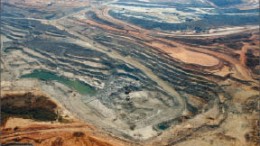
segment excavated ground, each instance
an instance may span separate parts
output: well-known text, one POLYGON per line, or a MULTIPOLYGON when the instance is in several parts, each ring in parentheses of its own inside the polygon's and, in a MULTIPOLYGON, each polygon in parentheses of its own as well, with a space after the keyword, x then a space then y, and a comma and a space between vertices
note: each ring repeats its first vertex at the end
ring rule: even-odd
MULTIPOLYGON (((168 32, 158 29, 147 29, 111 15, 111 10, 122 10, 116 5, 127 5, 122 1, 101 1, 103 2, 68 0, 64 2, 27 1, 10 0, 3 3, 6 8, 3 15, 1 30, 1 105, 2 109, 1 138, 1 144, 16 143, 26 143, 38 146, 84 146, 88 145, 103 146, 125 146, 129 145, 160 146, 172 145, 185 146, 193 145, 206 146, 210 145, 245 146, 257 145, 259 138, 258 132, 259 124, 258 114, 259 78, 259 31, 254 27, 248 26, 228 31, 232 35, 221 35, 213 33, 206 34, 200 33, 196 34, 175 32, 168 32), (34 9, 39 9, 35 13, 34 9)), ((127 6, 134 3, 148 4, 140 2, 129 2, 127 6)), ((159 4, 153 2, 153 6, 159 4)))

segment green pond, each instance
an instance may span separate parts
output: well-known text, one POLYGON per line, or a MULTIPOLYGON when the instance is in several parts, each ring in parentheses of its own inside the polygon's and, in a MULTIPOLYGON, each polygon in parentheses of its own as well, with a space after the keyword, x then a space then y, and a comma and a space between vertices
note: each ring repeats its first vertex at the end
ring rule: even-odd
POLYGON ((22 74, 21 78, 36 78, 41 80, 50 81, 56 81, 65 85, 70 88, 75 90, 79 93, 82 94, 86 94, 91 95, 95 94, 95 89, 89 85, 81 81, 77 80, 72 80, 67 78, 63 76, 60 76, 54 73, 48 71, 40 70, 34 70, 32 73, 23 75, 22 74))
POLYGON ((160 130, 165 130, 169 128, 170 126, 166 124, 159 124, 158 127, 160 130))

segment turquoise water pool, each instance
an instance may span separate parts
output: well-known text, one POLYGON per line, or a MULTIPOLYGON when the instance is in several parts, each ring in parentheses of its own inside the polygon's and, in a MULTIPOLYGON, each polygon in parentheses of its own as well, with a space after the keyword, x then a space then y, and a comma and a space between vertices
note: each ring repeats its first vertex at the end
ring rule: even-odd
POLYGON ((54 73, 48 71, 42 70, 35 70, 31 73, 27 74, 21 76, 21 78, 34 78, 47 81, 56 81, 63 84, 68 87, 75 90, 79 93, 82 94, 87 94, 92 95, 96 92, 94 88, 87 84, 83 82, 78 80, 74 80, 67 78, 63 76, 60 76, 54 73))

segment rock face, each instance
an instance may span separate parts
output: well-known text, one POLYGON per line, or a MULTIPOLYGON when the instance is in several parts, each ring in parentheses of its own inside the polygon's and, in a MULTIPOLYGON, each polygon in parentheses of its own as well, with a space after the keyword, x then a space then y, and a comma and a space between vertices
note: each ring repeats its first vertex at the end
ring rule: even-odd
POLYGON ((1 88, 2 126, 1 143, 5 144, 18 142, 45 146, 94 145, 101 146, 105 145, 118 146, 162 146, 173 145, 184 146, 197 145, 202 146, 215 145, 240 146, 249 145, 255 146, 259 138, 256 131, 258 127, 257 106, 259 83, 259 47, 258 10, 253 8, 247 9, 244 3, 237 5, 232 9, 228 6, 218 6, 207 0, 164 1, 152 0, 143 1, 137 0, 101 0, 97 1, 79 0, 52 1, 36 0, 4 0, 1 26, 1 88))

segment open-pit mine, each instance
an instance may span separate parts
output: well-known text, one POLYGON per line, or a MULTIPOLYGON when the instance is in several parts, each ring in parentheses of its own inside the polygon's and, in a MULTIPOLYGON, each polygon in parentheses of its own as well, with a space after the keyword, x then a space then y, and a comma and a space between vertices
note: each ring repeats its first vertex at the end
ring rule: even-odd
POLYGON ((0 140, 2 146, 175 146, 257 146, 260 140, 259 133, 259 117, 260 102, 259 98, 260 82, 259 4, 258 0, 1 0, 1 129, 0 140))

